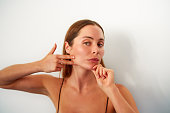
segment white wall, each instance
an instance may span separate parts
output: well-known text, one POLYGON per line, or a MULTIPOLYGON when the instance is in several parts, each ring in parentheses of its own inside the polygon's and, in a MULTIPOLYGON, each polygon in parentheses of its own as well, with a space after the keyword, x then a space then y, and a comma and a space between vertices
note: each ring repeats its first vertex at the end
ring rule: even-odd
MULTIPOLYGON (((31 0, 1 0, 0 3, 0 69, 13 64, 33 62, 42 59, 52 47, 55 42, 58 44, 57 54, 61 54, 64 37, 67 30, 70 25, 77 20, 86 18, 94 20, 100 23, 103 27, 105 31, 106 42, 105 45, 105 53, 104 60, 107 67, 114 69, 116 82, 123 84, 131 91, 137 104, 138 108, 141 113, 166 113, 170 112, 170 98, 167 97, 170 95, 169 83, 170 77, 170 70, 168 69, 170 66, 170 20, 170 1, 166 0, 88 0, 84 1, 78 0, 31 0)), ((51 101, 47 97, 18 91, 0 89, 0 113, 55 113, 55 109, 51 101)), ((58 76, 58 73, 53 73, 54 76, 58 76)))

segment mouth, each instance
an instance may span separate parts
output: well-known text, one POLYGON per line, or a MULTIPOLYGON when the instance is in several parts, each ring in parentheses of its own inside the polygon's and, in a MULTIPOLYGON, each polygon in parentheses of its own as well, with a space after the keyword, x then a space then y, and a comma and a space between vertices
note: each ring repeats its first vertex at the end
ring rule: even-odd
POLYGON ((91 62, 93 63, 96 63, 100 60, 97 58, 94 58, 87 60, 91 62))

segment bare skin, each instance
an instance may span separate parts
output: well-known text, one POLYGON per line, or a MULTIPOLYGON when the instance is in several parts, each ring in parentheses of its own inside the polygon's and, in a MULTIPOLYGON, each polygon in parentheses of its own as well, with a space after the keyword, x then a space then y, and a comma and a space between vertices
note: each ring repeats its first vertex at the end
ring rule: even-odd
POLYGON ((0 71, 0 86, 1 88, 17 90, 46 95, 51 99, 57 110, 58 108, 58 99, 60 87, 63 79, 54 77, 48 74, 34 75, 30 75, 37 72, 51 72, 60 71, 64 65, 72 65, 73 67, 72 73, 70 77, 65 79, 61 93, 59 113, 105 113, 106 101, 107 97, 109 97, 109 100, 107 113, 139 113, 134 100, 127 88, 122 85, 114 83, 114 74, 113 70, 105 68, 100 65, 100 62, 104 54, 104 37, 102 32, 99 27, 90 25, 85 27, 81 29, 79 35, 74 39, 74 43, 71 48, 66 41, 65 44, 66 52, 71 55, 55 55, 53 54, 56 49, 56 44, 52 49, 47 55, 46 57, 39 61, 31 63, 25 64, 19 64, 8 67, 0 71), (98 61, 94 61, 88 60, 92 58, 98 58, 98 61), (70 58, 72 61, 65 60, 70 58))

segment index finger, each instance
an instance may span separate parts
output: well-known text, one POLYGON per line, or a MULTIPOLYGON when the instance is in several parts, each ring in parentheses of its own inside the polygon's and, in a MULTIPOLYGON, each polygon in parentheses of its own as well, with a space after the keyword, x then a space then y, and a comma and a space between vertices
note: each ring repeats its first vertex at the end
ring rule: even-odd
POLYGON ((93 68, 93 70, 96 70, 98 65, 95 65, 93 68))
POLYGON ((93 70, 95 70, 99 67, 97 66, 103 66, 100 64, 96 64, 98 65, 93 66, 93 70))
POLYGON ((57 55, 57 58, 64 59, 74 59, 76 57, 72 55, 57 55))

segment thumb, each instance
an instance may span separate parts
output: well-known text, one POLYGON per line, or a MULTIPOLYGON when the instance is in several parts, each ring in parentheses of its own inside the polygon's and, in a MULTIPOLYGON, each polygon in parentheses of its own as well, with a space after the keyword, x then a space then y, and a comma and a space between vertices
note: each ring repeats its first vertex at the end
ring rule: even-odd
POLYGON ((95 70, 92 70, 93 73, 96 79, 97 79, 97 75, 95 70))
POLYGON ((96 70, 98 65, 95 65, 92 70, 91 70, 96 78, 97 78, 97 75, 96 70))
POLYGON ((49 56, 49 54, 53 54, 55 51, 57 47, 56 42, 55 44, 51 50, 48 54, 49 56))
POLYGON ((97 65, 93 66, 93 67, 91 71, 95 74, 97 67, 97 65))

